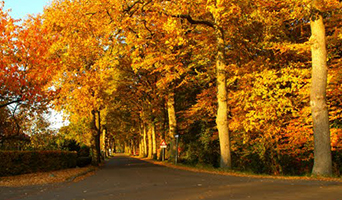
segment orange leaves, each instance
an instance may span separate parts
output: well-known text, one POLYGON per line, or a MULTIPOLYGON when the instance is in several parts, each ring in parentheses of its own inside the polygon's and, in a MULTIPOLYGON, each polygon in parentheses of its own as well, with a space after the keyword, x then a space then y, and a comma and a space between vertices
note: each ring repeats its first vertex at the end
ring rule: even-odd
MULTIPOLYGON (((311 142, 311 127, 308 89, 310 76, 309 61, 309 46, 306 42, 308 38, 307 0, 242 1, 238 0, 228 1, 197 0, 193 1, 146 1, 96 0, 92 1, 72 0, 59 1, 55 0, 45 11, 43 28, 38 29, 38 37, 34 28, 24 33, 33 36, 22 46, 34 46, 31 51, 36 56, 21 56, 36 65, 37 57, 54 58, 58 60, 58 64, 51 62, 58 69, 54 78, 55 87, 60 90, 60 99, 55 101, 74 115, 74 120, 82 119, 93 109, 114 108, 112 118, 139 123, 139 116, 146 120, 147 116, 156 117, 156 121, 163 119, 161 115, 165 94, 172 90, 184 92, 176 102, 185 125, 198 120, 214 123, 216 112, 215 65, 218 49, 215 29, 224 31, 225 70, 228 77, 227 83, 228 91, 230 129, 242 135, 237 135, 244 145, 250 145, 251 151, 265 152, 269 148, 274 150, 276 145, 283 151, 311 142), (39 40, 42 45, 34 45, 34 40, 39 40), (52 39, 47 44, 45 38, 52 39)), ((337 27, 335 31, 329 30, 331 47, 335 52, 330 58, 334 67, 328 93, 330 104, 331 121, 338 125, 341 118, 340 85, 341 80, 338 67, 340 34, 337 27)), ((32 79, 38 74, 45 74, 38 80, 48 77, 49 71, 32 70, 32 79)), ((114 122, 122 132, 130 122, 123 123, 114 122)), ((335 130, 335 139, 339 136, 335 130)), ((46 69, 52 70, 48 65, 46 69)))
POLYGON ((340 128, 331 128, 330 130, 331 138, 331 142, 332 150, 338 150, 342 148, 342 129, 340 128))
POLYGON ((1 15, 0 19, 1 49, 4 49, 0 53, 1 58, 0 67, 1 84, 4 86, 0 88, 1 93, 5 95, 1 97, 1 104, 14 101, 20 101, 25 104, 30 105, 29 107, 38 102, 42 106, 46 104, 53 93, 46 91, 50 87, 49 83, 51 79, 51 72, 53 72, 55 60, 48 57, 47 53, 52 41, 46 37, 46 30, 41 27, 41 19, 39 16, 31 17, 24 21, 19 25, 4 12, 1 6, 0 15, 1 15))

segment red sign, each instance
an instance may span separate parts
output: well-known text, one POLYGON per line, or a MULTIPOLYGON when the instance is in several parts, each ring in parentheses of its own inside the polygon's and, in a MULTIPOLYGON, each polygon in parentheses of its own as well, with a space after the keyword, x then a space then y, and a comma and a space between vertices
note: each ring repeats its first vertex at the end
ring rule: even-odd
POLYGON ((167 148, 167 144, 166 144, 165 140, 162 140, 160 144, 160 148, 167 148))

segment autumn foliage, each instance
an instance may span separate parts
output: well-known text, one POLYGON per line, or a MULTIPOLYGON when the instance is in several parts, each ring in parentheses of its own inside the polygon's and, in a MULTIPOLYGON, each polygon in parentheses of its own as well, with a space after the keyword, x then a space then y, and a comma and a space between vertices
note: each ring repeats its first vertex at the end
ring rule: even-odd
POLYGON ((157 1, 96 0, 92 1, 72 0, 53 0, 42 15, 30 18, 19 25, 2 9, 0 26, 2 47, 0 64, 1 104, 5 105, 11 102, 22 101, 32 105, 37 102, 39 106, 52 99, 56 110, 63 110, 70 122, 69 126, 61 129, 60 133, 92 147, 96 162, 100 162, 100 146, 107 155, 109 150, 124 150, 153 158, 161 158, 158 145, 163 138, 171 145, 166 154, 171 160, 175 154, 175 133, 180 135, 178 152, 181 161, 193 164, 199 163, 269 174, 301 174, 310 173, 313 163, 314 138, 310 102, 311 72, 312 59, 310 49, 310 21, 314 13, 322 15, 326 29, 328 77, 327 95, 334 174, 340 175, 341 171, 342 143, 342 72, 341 68, 342 46, 341 2, 337 0, 324 1, 324 6, 315 10, 311 9, 309 0, 244 1, 240 0, 224 1, 199 0, 189 1, 157 1))

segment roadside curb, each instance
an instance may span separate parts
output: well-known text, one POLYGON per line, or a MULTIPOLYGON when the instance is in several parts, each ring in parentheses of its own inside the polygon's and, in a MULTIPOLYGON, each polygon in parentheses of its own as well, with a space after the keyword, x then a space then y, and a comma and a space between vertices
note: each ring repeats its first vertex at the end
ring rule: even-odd
POLYGON ((95 167, 93 167, 89 169, 84 172, 82 172, 72 176, 65 179, 66 182, 71 182, 75 180, 77 178, 85 175, 91 172, 93 172, 97 170, 95 167))

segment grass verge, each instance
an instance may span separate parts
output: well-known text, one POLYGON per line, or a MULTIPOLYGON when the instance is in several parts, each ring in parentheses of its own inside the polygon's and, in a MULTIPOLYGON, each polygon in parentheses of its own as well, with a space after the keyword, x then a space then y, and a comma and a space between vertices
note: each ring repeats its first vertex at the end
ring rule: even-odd
POLYGON ((342 182, 342 178, 332 177, 307 176, 291 176, 275 175, 259 174, 255 174, 248 172, 243 172, 231 170, 227 170, 219 168, 215 168, 210 166, 197 165, 193 166, 194 165, 178 164, 174 164, 167 162, 158 161, 145 158, 138 157, 134 157, 154 164, 168 167, 178 169, 190 171, 195 172, 206 173, 223 175, 230 176, 242 177, 257 178, 275 179, 290 180, 300 180, 319 181, 340 182, 342 182))

